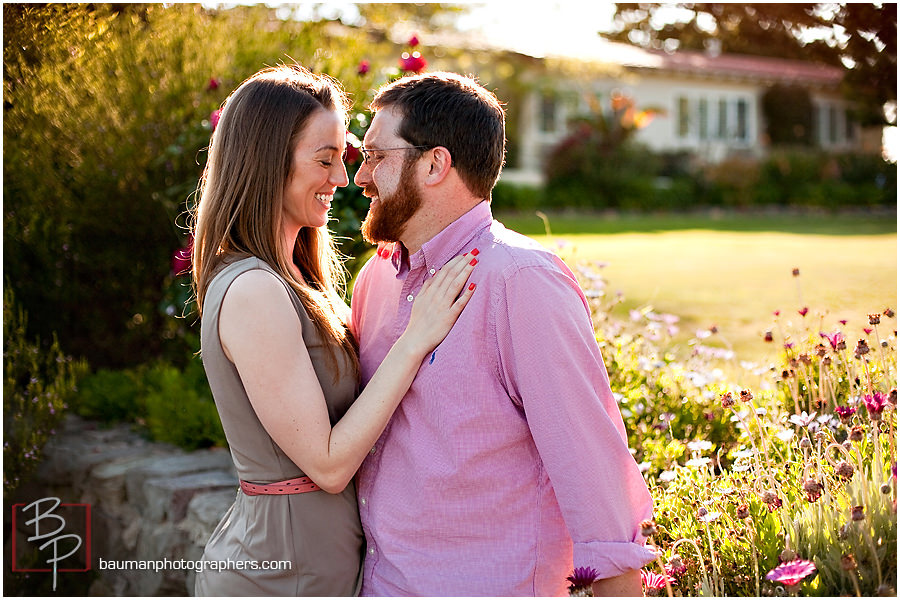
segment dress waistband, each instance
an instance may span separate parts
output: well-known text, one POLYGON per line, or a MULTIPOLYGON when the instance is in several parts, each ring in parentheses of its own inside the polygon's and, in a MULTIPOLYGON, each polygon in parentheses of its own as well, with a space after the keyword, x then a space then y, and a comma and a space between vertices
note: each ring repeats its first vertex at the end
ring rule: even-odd
POLYGON ((305 476, 268 484, 258 484, 240 480, 240 489, 247 495, 253 496, 260 495, 284 495, 297 494, 311 492, 322 489, 309 478, 305 476))

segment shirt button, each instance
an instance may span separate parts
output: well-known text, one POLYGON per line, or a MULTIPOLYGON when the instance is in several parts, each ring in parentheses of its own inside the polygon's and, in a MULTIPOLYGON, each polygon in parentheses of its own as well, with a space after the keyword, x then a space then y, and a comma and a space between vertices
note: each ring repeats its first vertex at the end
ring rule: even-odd
POLYGON ((372 447, 370 451, 370 454, 375 454, 376 452, 376 447, 372 447))
POLYGON ((414 296, 411 294, 407 296, 407 300, 410 302, 412 302, 414 300, 414 296))
POLYGON ((436 269, 432 268, 429 270, 429 274, 434 275, 436 273, 436 269))
POLYGON ((362 505, 366 505, 366 499, 361 497, 360 502, 362 505))
POLYGON ((374 547, 370 547, 368 550, 369 554, 374 554, 375 552, 375 551, 374 547))

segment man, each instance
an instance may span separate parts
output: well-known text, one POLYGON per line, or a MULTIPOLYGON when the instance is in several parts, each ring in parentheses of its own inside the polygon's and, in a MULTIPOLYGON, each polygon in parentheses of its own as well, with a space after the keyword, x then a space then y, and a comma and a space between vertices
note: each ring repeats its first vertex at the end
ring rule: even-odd
POLYGON ((478 286, 451 333, 423 363, 411 388, 359 472, 359 508, 367 540, 363 595, 467 596, 566 595, 567 577, 576 566, 596 569, 599 579, 594 585, 595 594, 641 596, 639 568, 656 557, 644 544, 639 523, 652 515, 651 497, 627 446, 624 425, 612 395, 584 296, 570 270, 555 255, 493 220, 488 202, 504 161, 505 130, 503 109, 495 96, 470 79, 446 72, 405 77, 381 89, 371 105, 376 113, 364 139, 364 162, 354 179, 372 201, 363 228, 364 237, 380 247, 358 276, 352 300, 353 328, 360 345, 362 379, 365 384, 408 322, 412 303, 424 282, 453 257, 466 252, 478 259, 470 280, 478 286))

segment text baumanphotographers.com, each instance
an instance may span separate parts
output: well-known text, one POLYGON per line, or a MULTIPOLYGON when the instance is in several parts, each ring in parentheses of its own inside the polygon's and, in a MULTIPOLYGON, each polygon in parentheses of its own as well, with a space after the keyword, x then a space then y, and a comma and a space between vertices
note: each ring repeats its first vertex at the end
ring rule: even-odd
POLYGON ((198 572, 209 571, 273 570, 280 571, 292 569, 292 562, 288 560, 259 561, 255 560, 198 560, 178 559, 172 560, 167 558, 154 560, 110 560, 99 558, 98 570, 151 570, 155 572, 166 570, 190 570, 198 572))

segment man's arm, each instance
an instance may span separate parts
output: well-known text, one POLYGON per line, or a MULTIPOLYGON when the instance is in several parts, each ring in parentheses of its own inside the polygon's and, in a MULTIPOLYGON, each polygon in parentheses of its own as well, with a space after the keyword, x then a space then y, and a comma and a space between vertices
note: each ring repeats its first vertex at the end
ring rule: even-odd
POLYGON ((655 554, 643 544, 639 523, 652 516, 652 498, 628 447, 622 418, 611 390, 584 297, 567 268, 547 265, 521 268, 506 276, 502 296, 497 298, 496 334, 501 354, 501 376, 512 399, 522 404, 529 427, 560 506, 568 530, 574 542, 574 567, 592 567, 614 589, 633 591, 633 575, 625 575, 655 559, 655 554))
POLYGON ((611 578, 597 580, 592 585, 592 592, 594 597, 638 597, 643 596, 640 571, 636 569, 611 578))

